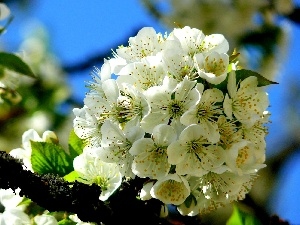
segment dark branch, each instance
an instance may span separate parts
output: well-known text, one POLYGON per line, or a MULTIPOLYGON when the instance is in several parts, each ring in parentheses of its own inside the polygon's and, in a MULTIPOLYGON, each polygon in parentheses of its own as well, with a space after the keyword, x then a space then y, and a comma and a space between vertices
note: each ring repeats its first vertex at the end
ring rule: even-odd
POLYGON ((96 54, 80 62, 70 65, 66 65, 62 68, 65 72, 70 73, 78 72, 86 70, 92 70, 93 67, 97 65, 102 64, 104 59, 110 57, 111 55, 111 51, 107 51, 96 54))
POLYGON ((300 25, 300 7, 295 7, 291 13, 287 15, 284 15, 293 22, 298 25, 300 25))
POLYGON ((150 0, 143 0, 142 2, 149 11, 156 19, 161 20, 163 17, 163 15, 159 10, 154 2, 150 0))
POLYGON ((19 161, 15 159, 5 152, 0 152, 0 188, 5 189, 10 188, 14 190, 20 188, 20 195, 29 198, 40 206, 51 211, 66 211, 72 213, 76 213, 81 220, 98 223, 102 222, 106 225, 125 224, 169 224, 166 220, 162 220, 159 216, 162 202, 154 199, 147 201, 141 201, 136 198, 145 180, 137 178, 128 182, 123 182, 120 190, 110 197, 109 202, 103 202, 98 199, 101 192, 100 188, 96 185, 86 185, 78 182, 70 183, 66 182, 63 178, 51 174, 41 175, 36 174, 29 171, 23 170, 22 165, 19 161))
POLYGON ((47 209, 50 211, 66 211, 78 214, 78 217, 85 221, 98 222, 102 221, 106 222, 112 213, 110 209, 105 204, 98 199, 101 192, 98 186, 94 185, 90 186, 75 182, 70 187, 70 183, 66 182, 61 178, 55 175, 48 174, 46 175, 38 175, 22 169, 22 165, 20 162, 4 152, 0 152, 0 187, 4 189, 10 188, 14 190, 20 188, 20 195, 25 196, 42 207, 47 209))

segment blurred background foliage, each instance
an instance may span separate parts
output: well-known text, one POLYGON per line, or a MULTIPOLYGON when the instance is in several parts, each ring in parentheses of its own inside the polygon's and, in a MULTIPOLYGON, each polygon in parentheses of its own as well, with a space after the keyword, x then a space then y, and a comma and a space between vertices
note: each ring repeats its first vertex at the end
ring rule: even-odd
MULTIPOLYGON (((270 134, 267 140, 267 168, 261 170, 258 178, 249 196, 239 204, 247 210, 254 211, 259 218, 278 213, 275 204, 281 204, 276 200, 283 190, 283 179, 286 173, 290 173, 296 167, 285 167, 289 162, 299 165, 299 161, 293 159, 299 158, 300 140, 300 86, 299 71, 283 78, 280 73, 290 51, 295 50, 289 44, 292 26, 300 27, 300 8, 296 1, 288 0, 195 0, 141 0, 136 4, 142 4, 146 11, 155 19, 157 23, 169 30, 175 27, 191 26, 203 30, 204 34, 221 33, 229 40, 230 46, 235 48, 241 53, 240 64, 244 67, 257 71, 269 79, 275 81, 283 81, 284 85, 280 84, 270 88, 271 93, 277 92, 281 94, 280 98, 275 99, 270 95, 272 106, 272 100, 282 102, 280 109, 271 107, 269 111, 280 110, 280 119, 274 118, 277 123, 270 124, 270 134)), ((40 133, 46 130, 54 130, 64 145, 72 125, 73 116, 71 110, 82 105, 82 99, 78 99, 73 95, 77 90, 70 89, 70 81, 76 80, 79 72, 93 71, 93 66, 100 67, 104 58, 111 56, 111 50, 122 44, 126 45, 129 36, 133 36, 140 28, 126 32, 114 46, 107 46, 104 50, 92 52, 89 57, 84 57, 76 63, 61 63, 60 55, 55 55, 51 48, 51 33, 41 24, 30 31, 19 44, 18 54, 28 63, 38 78, 31 78, 19 76, 15 80, 16 90, 21 97, 20 101, 4 102, 0 103, 0 149, 7 151, 20 146, 22 133, 30 128, 34 128, 40 133)), ((30 10, 38 2, 26 0, 8 0, 4 1, 19 14, 12 13, 14 17, 31 17, 30 10)), ((232 205, 208 215, 203 216, 202 221, 208 224, 223 224, 228 218, 232 210, 232 205)), ((0 51, 10 50, 0 39, 0 51)), ((72 12, 65 9, 66 18, 72 12)), ((299 64, 296 58, 291 64, 299 64)), ((118 1, 114 0, 116 7, 118 7, 118 1)), ((292 179, 300 180, 298 175, 292 179)), ((300 210, 293 213, 300 215, 300 210)), ((109 9, 112 14, 114 9, 109 9)), ((230 54, 235 49, 230 49, 230 54)))

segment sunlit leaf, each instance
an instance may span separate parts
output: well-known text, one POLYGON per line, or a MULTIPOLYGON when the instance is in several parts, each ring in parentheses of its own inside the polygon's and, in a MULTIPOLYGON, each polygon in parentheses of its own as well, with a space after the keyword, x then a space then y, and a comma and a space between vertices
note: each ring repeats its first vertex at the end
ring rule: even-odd
POLYGON ((258 219, 252 215, 248 213, 242 211, 236 206, 234 206, 233 212, 231 216, 226 223, 226 225, 262 225, 258 219))
POLYGON ((69 219, 64 219, 60 221, 59 220, 58 225, 76 225, 77 223, 69 219))
POLYGON ((69 182, 73 182, 77 180, 79 177, 78 173, 75 171, 73 171, 68 174, 64 176, 64 179, 69 182))
POLYGON ((37 142, 31 141, 32 152, 31 159, 32 167, 34 171, 40 174, 45 174, 50 173, 57 174, 60 176, 64 176, 72 171, 73 171, 73 161, 71 157, 67 154, 61 146, 52 143, 44 142, 37 142))
POLYGON ((77 156, 81 154, 83 151, 84 145, 83 140, 78 137, 75 133, 73 129, 72 129, 69 136, 69 150, 71 158, 73 159, 77 156))
POLYGON ((22 201, 18 203, 17 207, 18 206, 25 205, 28 205, 32 202, 31 199, 24 197, 23 197, 22 201))

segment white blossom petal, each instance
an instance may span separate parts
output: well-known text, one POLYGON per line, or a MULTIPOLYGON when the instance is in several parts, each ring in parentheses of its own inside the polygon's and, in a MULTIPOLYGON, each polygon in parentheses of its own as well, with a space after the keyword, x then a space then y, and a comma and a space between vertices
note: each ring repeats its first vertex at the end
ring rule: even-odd
POLYGON ((178 205, 182 204, 189 195, 190 193, 190 188, 188 183, 185 178, 176 174, 170 174, 164 178, 157 181, 152 188, 150 192, 152 197, 158 199, 164 203, 167 204, 171 204, 178 205))

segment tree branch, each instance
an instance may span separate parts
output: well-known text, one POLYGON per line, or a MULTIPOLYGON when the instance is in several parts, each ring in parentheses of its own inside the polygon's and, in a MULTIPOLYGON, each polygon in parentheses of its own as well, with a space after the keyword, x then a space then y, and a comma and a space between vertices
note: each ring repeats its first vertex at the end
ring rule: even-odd
POLYGON ((20 188, 20 195, 29 198, 40 206, 50 211, 66 211, 72 213, 76 213, 80 219, 84 221, 95 222, 99 224, 102 222, 106 225, 125 224, 147 224, 151 225, 160 224, 171 224, 166 220, 162 220, 159 216, 162 203, 155 199, 147 201, 142 201, 137 199, 138 193, 146 179, 137 178, 128 182, 124 182, 119 191, 110 197, 109 202, 103 202, 98 199, 101 191, 98 185, 88 185, 77 182, 71 183, 66 182, 63 178, 51 174, 41 175, 36 174, 29 171, 23 170, 22 163, 4 152, 0 152, 0 188, 5 189, 10 188, 14 190, 20 188))

